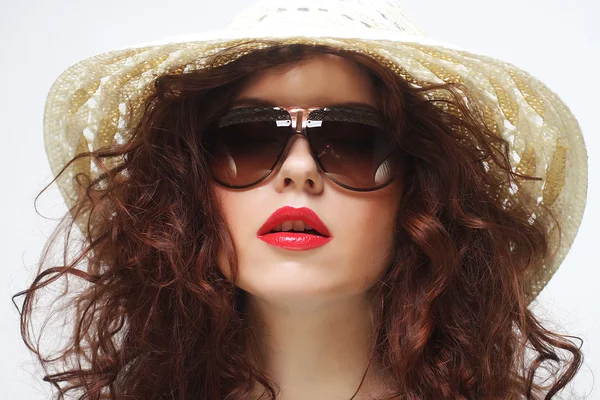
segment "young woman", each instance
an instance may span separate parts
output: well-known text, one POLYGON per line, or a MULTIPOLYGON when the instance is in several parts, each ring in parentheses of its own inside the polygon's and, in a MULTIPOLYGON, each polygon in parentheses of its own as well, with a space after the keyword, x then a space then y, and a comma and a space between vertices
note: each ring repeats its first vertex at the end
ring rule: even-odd
POLYGON ((575 235, 585 203, 585 148, 574 117, 543 84, 510 64, 429 43, 394 3, 327 2, 280 5, 262 3, 244 13, 219 37, 169 42, 102 54, 72 67, 58 79, 49 96, 45 124, 49 158, 70 211, 65 220, 65 251, 70 247, 73 224, 81 231, 81 247, 60 265, 42 270, 27 291, 22 316, 24 340, 45 364, 61 368, 43 378, 65 393, 88 399, 551 399, 575 376, 583 357, 577 345, 542 327, 527 307, 559 266, 575 235), (87 283, 81 288, 67 287, 73 333, 56 359, 46 359, 31 343, 26 327, 31 317, 33 301, 43 288, 68 277, 87 283), (548 386, 534 382, 541 363, 549 359, 567 366, 548 386), (530 364, 526 363, 526 346, 538 353, 530 364), (562 360, 557 349, 569 351, 573 360, 562 360), (267 39, 267 31, 281 36, 267 39))

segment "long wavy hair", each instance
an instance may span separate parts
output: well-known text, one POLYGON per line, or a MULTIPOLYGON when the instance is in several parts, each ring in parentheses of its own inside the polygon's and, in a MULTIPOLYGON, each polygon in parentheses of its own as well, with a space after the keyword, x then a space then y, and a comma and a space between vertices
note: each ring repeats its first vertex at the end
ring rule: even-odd
POLYGON ((85 399, 248 399, 257 382, 264 386, 264 398, 275 399, 279 389, 245 350, 244 292, 235 285, 237 277, 236 250, 212 189, 203 135, 227 108, 247 78, 257 71, 284 64, 298 63, 320 54, 336 54, 356 63, 368 72, 386 123, 402 150, 403 187, 396 224, 395 255, 384 276, 374 287, 376 326, 372 355, 389 371, 396 385, 394 399, 551 399, 573 379, 583 360, 582 352, 567 337, 545 329, 528 308, 529 278, 552 253, 545 218, 531 219, 530 202, 502 203, 502 195, 513 182, 540 178, 513 173, 508 158, 508 143, 487 127, 475 102, 467 102, 468 89, 457 83, 435 83, 422 87, 410 83, 366 54, 319 45, 271 43, 266 47, 243 53, 236 45, 211 56, 213 61, 239 52, 240 56, 222 66, 159 76, 141 118, 127 142, 76 155, 66 166, 81 157, 92 157, 97 161, 121 155, 125 161, 96 178, 78 177, 84 196, 62 219, 44 248, 36 275, 30 286, 12 297, 25 295, 21 314, 21 333, 28 348, 36 354, 46 373, 44 379, 58 389, 60 400, 68 393, 85 399), (45 356, 29 327, 35 304, 43 288, 72 278, 84 285, 53 294, 54 300, 64 300, 64 306, 54 313, 43 307, 41 313, 68 317, 62 326, 70 330, 55 357, 45 356), (565 363, 567 368, 546 386, 534 381, 543 362, 565 363), (89 228, 72 253, 72 226, 83 215, 89 215, 89 228), (223 276, 217 264, 219 248, 227 252, 233 274, 231 282, 223 276), (62 248, 63 263, 44 268, 52 248, 62 248), (530 363, 525 358, 527 348, 537 353, 530 363), (559 355, 559 348, 570 352, 571 360, 559 355))

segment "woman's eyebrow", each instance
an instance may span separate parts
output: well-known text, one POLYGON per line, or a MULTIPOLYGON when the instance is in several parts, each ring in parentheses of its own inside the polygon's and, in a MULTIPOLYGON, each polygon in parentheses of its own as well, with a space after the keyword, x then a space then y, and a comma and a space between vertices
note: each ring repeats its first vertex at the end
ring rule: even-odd
MULTIPOLYGON (((276 107, 277 105, 270 101, 263 99, 252 97, 245 97, 236 99, 232 103, 232 108, 239 105, 250 106, 267 106, 276 107)), ((345 107, 362 109, 369 110, 375 112, 380 112, 379 109, 367 103, 361 102, 336 102, 338 103, 327 104, 322 107, 345 107)))

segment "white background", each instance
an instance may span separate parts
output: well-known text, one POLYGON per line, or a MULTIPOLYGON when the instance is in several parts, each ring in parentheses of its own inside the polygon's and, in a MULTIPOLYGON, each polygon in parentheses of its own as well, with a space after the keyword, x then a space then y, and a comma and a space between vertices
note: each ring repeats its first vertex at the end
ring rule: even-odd
MULTIPOLYGON (((2 211, 0 248, 3 261, 0 270, 1 316, 0 399, 50 399, 52 391, 50 385, 41 380, 43 374, 22 342, 18 325, 18 314, 10 297, 30 284, 42 246, 56 221, 66 211, 55 187, 39 198, 38 209, 45 219, 36 214, 33 204, 35 195, 52 179, 43 146, 42 121, 45 97, 53 81, 65 68, 82 59, 100 52, 189 32, 222 28, 239 8, 250 4, 251 0, 200 1, 130 0, 77 1, 73 0, 0 0, 0 183, 0 206, 2 211)), ((588 201, 584 219, 574 244, 564 263, 538 298, 534 311, 550 329, 583 338, 584 364, 573 384, 560 398, 568 399, 583 396, 600 400, 600 389, 594 389, 593 373, 600 374, 600 262, 598 233, 593 230, 600 222, 600 169, 599 158, 600 70, 599 66, 600 38, 600 3, 594 0, 505 0, 498 2, 475 0, 402 0, 405 9, 428 35, 470 50, 506 60, 530 72, 546 83, 565 100, 579 120, 588 146, 589 164, 588 201)))

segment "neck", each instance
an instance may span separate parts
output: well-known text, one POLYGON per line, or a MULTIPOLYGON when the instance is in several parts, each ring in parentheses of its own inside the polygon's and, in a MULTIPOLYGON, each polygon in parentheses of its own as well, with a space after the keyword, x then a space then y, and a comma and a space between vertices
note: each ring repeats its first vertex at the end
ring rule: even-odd
POLYGON ((255 340, 254 345, 258 351, 259 362, 269 378, 275 381, 281 390, 279 398, 311 399, 320 398, 347 400, 353 396, 366 372, 365 379, 355 400, 366 398, 361 394, 373 391, 382 385, 382 377, 374 357, 369 366, 374 333, 371 302, 365 293, 356 297, 333 300, 321 300, 280 302, 274 303, 249 295, 247 299, 245 312, 255 340))

